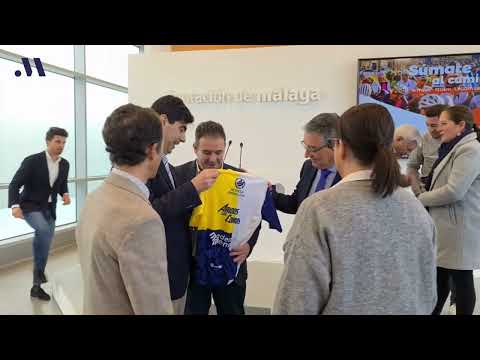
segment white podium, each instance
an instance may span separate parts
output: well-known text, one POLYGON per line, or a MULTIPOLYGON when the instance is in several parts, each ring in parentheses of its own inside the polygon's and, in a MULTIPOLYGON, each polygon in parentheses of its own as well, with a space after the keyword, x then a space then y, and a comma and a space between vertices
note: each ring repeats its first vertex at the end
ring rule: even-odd
POLYGON ((51 282, 53 299, 55 300, 63 315, 81 315, 83 307, 83 283, 80 265, 77 265, 61 273, 58 273, 53 276, 51 282))

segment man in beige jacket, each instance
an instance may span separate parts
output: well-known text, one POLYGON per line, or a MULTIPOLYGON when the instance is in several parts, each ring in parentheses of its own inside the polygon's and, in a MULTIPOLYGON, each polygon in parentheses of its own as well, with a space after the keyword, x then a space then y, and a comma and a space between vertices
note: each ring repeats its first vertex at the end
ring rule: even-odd
POLYGON ((152 110, 129 104, 118 108, 107 118, 103 130, 103 137, 113 165, 112 173, 99 188, 88 195, 80 216, 76 231, 76 240, 78 245, 84 285, 83 314, 173 314, 167 270, 165 232, 162 220, 149 203, 149 191, 145 183, 156 174, 161 161, 162 127, 159 117, 152 110))

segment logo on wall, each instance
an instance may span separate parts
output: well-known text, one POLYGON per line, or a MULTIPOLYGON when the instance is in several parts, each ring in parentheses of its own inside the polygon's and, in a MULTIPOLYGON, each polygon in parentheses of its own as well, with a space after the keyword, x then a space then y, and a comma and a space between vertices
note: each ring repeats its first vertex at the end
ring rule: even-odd
POLYGON ((254 90, 233 92, 222 90, 214 90, 198 93, 181 93, 171 90, 169 92, 181 98, 185 103, 202 104, 252 103, 290 103, 300 105, 304 105, 320 101, 320 89, 294 88, 280 88, 278 89, 270 89, 254 91, 254 90))
MULTIPOLYGON (((43 66, 42 62, 41 62, 40 58, 33 58, 38 75, 42 77, 46 76, 43 66)), ((31 76, 33 72, 30 63, 30 59, 28 58, 21 58, 27 77, 31 77, 31 76)), ((15 75, 16 77, 20 77, 23 73, 19 70, 15 70, 15 75)))

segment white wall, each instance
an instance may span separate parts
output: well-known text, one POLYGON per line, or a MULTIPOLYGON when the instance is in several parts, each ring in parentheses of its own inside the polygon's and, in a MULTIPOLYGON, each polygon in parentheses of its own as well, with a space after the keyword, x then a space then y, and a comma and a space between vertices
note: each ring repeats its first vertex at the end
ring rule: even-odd
MULTIPOLYGON (((207 92, 211 90, 241 91, 286 88, 315 88, 320 90, 320 101, 306 105, 287 103, 249 104, 187 104, 198 122, 212 120, 220 122, 224 125, 228 139, 234 140, 226 161, 238 167, 239 150, 238 145, 241 141, 245 143, 242 166, 252 172, 285 185, 287 192, 292 192, 298 180, 300 167, 303 161, 303 153, 300 143, 303 133, 301 127, 315 115, 321 112, 336 112, 340 114, 356 102, 356 75, 358 58, 388 57, 480 52, 480 45, 465 46, 447 45, 361 46, 295 46, 211 51, 169 52, 152 51, 143 55, 131 55, 129 59, 129 101, 139 105, 150 106, 154 100, 173 91, 180 93, 207 92)), ((254 260, 282 262, 283 255, 281 247, 292 221, 293 216, 280 214, 284 232, 280 235, 264 226, 257 246, 252 256, 254 260)), ((193 127, 187 133, 187 143, 176 148, 169 160, 177 165, 195 158, 192 149, 194 131, 193 127)))

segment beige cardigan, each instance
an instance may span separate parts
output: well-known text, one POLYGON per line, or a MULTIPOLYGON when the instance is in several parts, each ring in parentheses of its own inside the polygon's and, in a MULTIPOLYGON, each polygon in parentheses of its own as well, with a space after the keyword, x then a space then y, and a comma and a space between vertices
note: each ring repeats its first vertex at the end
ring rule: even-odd
POLYGON ((161 219, 151 206, 146 196, 133 182, 117 174, 111 174, 99 188, 88 195, 76 229, 76 239, 78 246, 84 286, 84 297, 83 310, 85 314, 173 314, 167 269, 165 230, 161 219))

